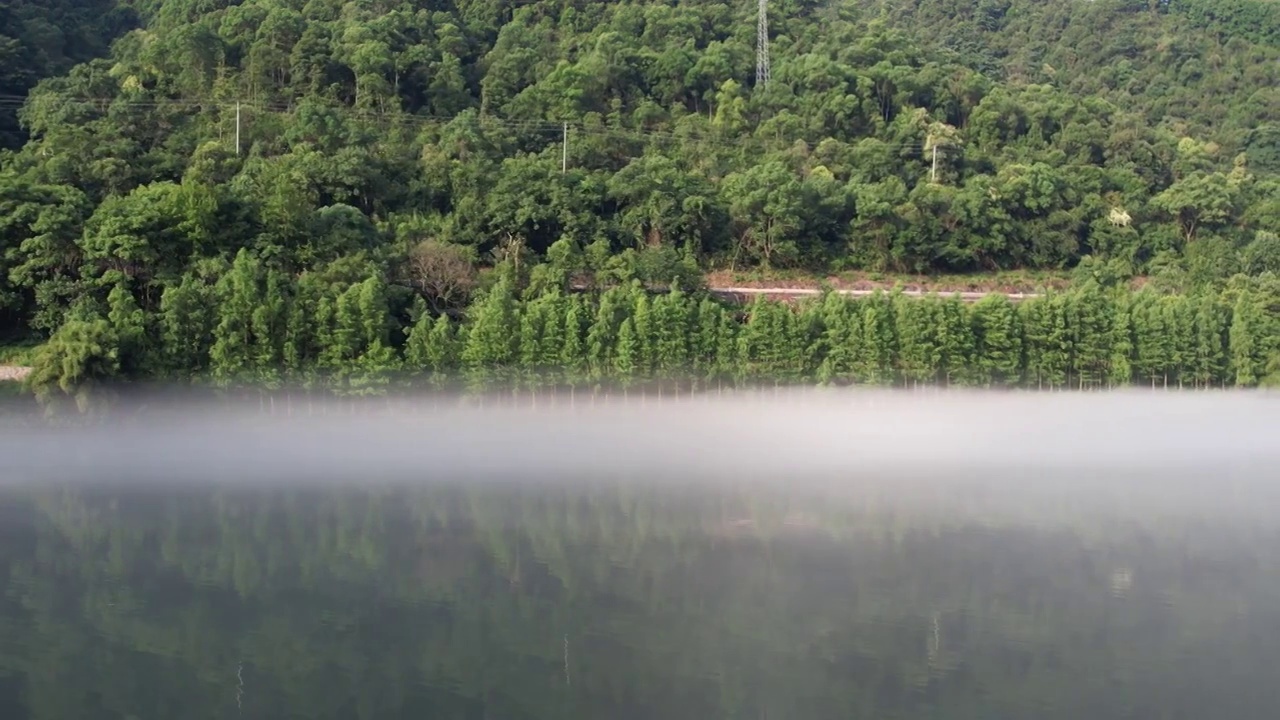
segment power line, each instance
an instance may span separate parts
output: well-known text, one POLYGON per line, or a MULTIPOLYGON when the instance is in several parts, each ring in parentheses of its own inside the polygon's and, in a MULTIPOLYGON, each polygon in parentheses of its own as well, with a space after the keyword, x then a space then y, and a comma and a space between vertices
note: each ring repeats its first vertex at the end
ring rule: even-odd
MULTIPOLYGON (((346 119, 380 123, 393 128, 441 128, 464 117, 472 117, 478 126, 544 134, 550 142, 553 132, 561 147, 561 171, 567 173, 569 134, 600 139, 623 139, 643 143, 692 143, 729 150, 742 150, 753 146, 762 149, 772 144, 759 137, 750 135, 728 138, 670 129, 630 128, 582 123, 558 122, 536 118, 506 118, 489 115, 474 115, 468 110, 452 115, 413 114, 393 112, 381 112, 342 105, 317 105, 312 107, 333 111, 346 119)), ((137 99, 87 97, 68 94, 46 93, 36 97, 93 105, 101 113, 121 107, 145 110, 159 110, 163 108, 206 111, 221 110, 233 114, 235 152, 241 154, 242 112, 253 111, 287 114, 296 113, 304 107, 294 103, 272 102, 231 102, 203 99, 196 100, 163 98, 137 99)), ((921 141, 882 142, 882 150, 918 157, 930 149, 921 141)), ((813 147, 821 141, 809 138, 794 138, 813 147)), ((0 104, 9 101, 27 99, 0 95, 0 104)))
MULTIPOLYGON (((745 142, 758 139, 750 135, 728 138, 692 133, 684 133, 674 129, 630 128, 580 123, 569 123, 538 119, 472 115, 480 125, 495 125, 515 129, 555 131, 560 135, 566 125, 574 132, 598 135, 631 136, 640 139, 655 138, 701 142, 739 148, 745 142)), ((158 98, 143 100, 86 97, 73 95, 43 94, 37 97, 99 105, 103 112, 110 106, 148 109, 175 108, 234 111, 238 108, 279 113, 296 113, 302 106, 289 103, 231 102, 158 98)), ((416 114, 363 110, 341 105, 326 105, 321 107, 338 112, 349 118, 392 123, 400 123, 423 127, 446 125, 468 115, 468 111, 451 115, 416 114)), ((887 145, 918 148, 922 146, 918 140, 887 145)), ((800 138, 815 145, 816 140, 800 138)), ((0 95, 0 102, 10 99, 0 95)))

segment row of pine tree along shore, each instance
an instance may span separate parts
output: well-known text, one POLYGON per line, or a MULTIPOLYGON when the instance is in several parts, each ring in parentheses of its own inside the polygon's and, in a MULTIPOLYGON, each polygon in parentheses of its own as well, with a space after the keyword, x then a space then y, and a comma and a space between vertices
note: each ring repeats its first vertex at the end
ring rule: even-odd
POLYGON ((1280 278, 1238 276, 1218 289, 1179 295, 1086 283, 1016 302, 998 293, 972 304, 943 295, 916 297, 887 292, 856 299, 830 292, 795 304, 761 299, 747 305, 728 304, 699 290, 649 289, 636 280, 583 290, 562 277, 534 276, 504 261, 461 311, 435 311, 417 294, 354 266, 295 276, 275 271, 249 252, 241 252, 228 270, 207 281, 193 274, 162 292, 156 312, 144 312, 124 283, 115 286, 97 311, 74 312, 37 355, 30 383, 40 397, 51 398, 97 384, 140 378, 192 379, 220 386, 302 386, 349 394, 395 393, 399 388, 464 381, 472 387, 625 386, 660 380, 723 385, 799 384, 1058 388, 1083 389, 1135 385, 1168 388, 1255 387, 1280 377, 1280 278))

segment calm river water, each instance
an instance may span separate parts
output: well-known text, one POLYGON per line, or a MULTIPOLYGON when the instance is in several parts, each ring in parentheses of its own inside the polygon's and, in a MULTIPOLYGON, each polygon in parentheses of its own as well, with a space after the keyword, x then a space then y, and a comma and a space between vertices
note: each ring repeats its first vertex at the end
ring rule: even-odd
POLYGON ((11 489, 0 501, 4 593, 0 621, 0 714, 17 718, 1268 718, 1280 704, 1280 532, 1260 514, 1101 511, 981 500, 893 496, 759 488, 751 491, 600 482, 520 487, 309 488, 129 487, 11 489))
MULTIPOLYGON (((678 475, 554 478, 436 478, 371 482, 348 467, 317 482, 182 473, 133 481, 117 468, 92 478, 91 457, 68 451, 58 475, 0 486, 0 717, 44 719, 351 718, 585 719, 830 718, 1263 720, 1280 709, 1280 527, 1275 476, 1266 468, 1160 473, 1010 466, 999 477, 973 469, 834 481, 835 474, 687 480, 678 475)), ((39 463, 14 459, 35 440, 8 435, 0 465, 28 472, 39 463)))

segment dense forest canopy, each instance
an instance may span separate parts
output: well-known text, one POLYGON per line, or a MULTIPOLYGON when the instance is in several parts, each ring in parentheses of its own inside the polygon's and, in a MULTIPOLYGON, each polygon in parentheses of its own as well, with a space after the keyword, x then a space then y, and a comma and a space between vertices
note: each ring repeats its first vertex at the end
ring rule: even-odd
MULTIPOLYGON (((248 347, 255 332, 283 345, 288 316, 360 307, 363 337, 399 358, 417 317, 457 311, 494 280, 476 268, 506 263, 515 293, 590 285, 697 286, 701 266, 928 272, 1074 268, 1107 285, 1144 273, 1162 277, 1167 291, 1219 290, 1228 277, 1280 272, 1280 57, 1275 2, 952 0, 816 3, 791 0, 770 7, 771 81, 755 86, 756 7, 705 0, 682 2, 331 0, 154 0, 36 4, 10 0, 1 5, 4 98, 23 98, 0 165, 0 301, 9 333, 63 334, 81 362, 57 366, 153 373, 137 353, 198 358, 220 330, 248 347)), ((339 365, 364 355, 354 339, 341 351, 312 330, 299 357, 311 363, 326 351, 339 365)), ((244 367, 276 363, 281 352, 262 354, 244 367)), ((1275 342, 1262 335, 1257 353, 1267 357, 1275 342)))
POLYGON ((107 54, 112 40, 136 24, 136 15, 127 4, 116 0, 0 0, 0 148, 19 147, 24 137, 16 112, 33 86, 42 79, 65 73, 75 65, 107 54))

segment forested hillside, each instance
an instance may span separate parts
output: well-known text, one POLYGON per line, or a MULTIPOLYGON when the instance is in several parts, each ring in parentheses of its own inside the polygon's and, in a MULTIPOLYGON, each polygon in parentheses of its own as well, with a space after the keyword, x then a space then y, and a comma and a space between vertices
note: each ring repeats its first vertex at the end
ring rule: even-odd
POLYGON ((1150 124, 1180 137, 1190 135, 1248 152, 1252 170, 1280 171, 1275 152, 1280 91, 1274 53, 1280 45, 1280 5, 1273 0, 1132 0, 1128 2, 1016 2, 1012 0, 890 0, 884 4, 896 24, 910 28, 918 42, 954 51, 964 64, 1014 84, 1046 84, 1076 96, 1098 97, 1127 111, 1136 111, 1150 124))
MULTIPOLYGON (((230 377, 265 368, 351 367, 377 344, 380 367, 410 358, 409 339, 419 318, 460 312, 497 277, 477 271, 502 261, 512 299, 586 287, 592 309, 605 288, 631 283, 694 290, 706 266, 948 273, 1018 268, 1070 269, 1108 286, 1151 274, 1160 290, 1223 298, 1228 326, 1235 303, 1227 278, 1280 271, 1280 58, 1274 2, 951 0, 776 2, 770 9, 771 81, 755 83, 755 4, 557 1, 293 0, 147 0, 32 5, 12 0, 3 6, 5 94, 28 92, 0 168, 1 298, 10 334, 56 335, 41 377, 70 386, 93 376, 204 372, 230 377), (242 360, 217 359, 230 343, 253 348, 256 336, 272 348, 242 360), (357 342, 341 322, 368 328, 357 342)), ((1254 355, 1269 358, 1276 341, 1260 333, 1254 355)), ((1276 302, 1263 298, 1261 321, 1274 322, 1276 302)), ((1238 369, 1224 367, 1218 381, 1236 382, 1238 369)), ((1272 287, 1262 276, 1234 286, 1272 287)))
POLYGON ((107 54, 112 39, 136 24, 136 16, 130 7, 115 0, 0 0, 0 149, 18 147, 24 138, 16 113, 31 88, 43 78, 64 73, 76 64, 107 54))

